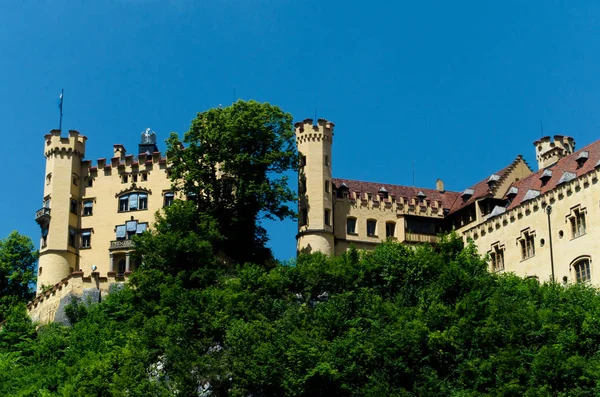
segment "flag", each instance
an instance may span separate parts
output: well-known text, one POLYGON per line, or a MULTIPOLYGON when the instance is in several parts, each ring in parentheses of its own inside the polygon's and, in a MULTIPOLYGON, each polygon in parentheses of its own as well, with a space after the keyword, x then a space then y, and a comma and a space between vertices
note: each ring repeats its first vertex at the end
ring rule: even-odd
POLYGON ((61 113, 62 115, 63 103, 63 94, 61 91, 61 94, 59 96, 59 101, 58 105, 61 113))

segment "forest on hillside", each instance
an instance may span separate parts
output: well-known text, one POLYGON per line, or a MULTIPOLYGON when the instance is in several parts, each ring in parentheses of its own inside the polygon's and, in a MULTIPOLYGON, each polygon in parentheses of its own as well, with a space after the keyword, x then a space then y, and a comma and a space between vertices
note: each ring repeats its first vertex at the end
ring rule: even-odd
POLYGON ((591 396, 600 394, 600 297, 597 290, 587 285, 542 284, 509 274, 489 274, 485 259, 455 234, 443 236, 437 246, 408 247, 391 241, 368 253, 352 249, 337 258, 319 254, 301 255, 293 262, 279 263, 266 247, 267 236, 259 221, 265 217, 279 219, 296 216, 288 205, 295 198, 281 172, 296 168, 297 155, 292 146, 291 116, 270 105, 241 101, 230 107, 199 113, 182 143, 176 135, 168 140, 173 182, 179 190, 194 193, 195 200, 177 201, 158 215, 153 228, 135 239, 136 253, 144 262, 123 287, 96 305, 76 300, 68 307, 69 326, 54 324, 38 327, 27 318, 25 303, 30 297, 36 257, 32 242, 15 232, 0 242, 0 321, 0 396, 483 396, 591 396), (213 178, 216 163, 224 165, 226 174, 235 178, 213 178))

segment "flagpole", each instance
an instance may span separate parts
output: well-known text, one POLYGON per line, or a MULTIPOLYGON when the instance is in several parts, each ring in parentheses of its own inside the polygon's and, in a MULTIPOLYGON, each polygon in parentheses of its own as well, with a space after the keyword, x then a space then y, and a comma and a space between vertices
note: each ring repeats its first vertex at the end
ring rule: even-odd
POLYGON ((59 128, 60 131, 62 131, 62 127, 63 109, 64 89, 63 88, 61 91, 61 93, 59 107, 60 111, 59 128))

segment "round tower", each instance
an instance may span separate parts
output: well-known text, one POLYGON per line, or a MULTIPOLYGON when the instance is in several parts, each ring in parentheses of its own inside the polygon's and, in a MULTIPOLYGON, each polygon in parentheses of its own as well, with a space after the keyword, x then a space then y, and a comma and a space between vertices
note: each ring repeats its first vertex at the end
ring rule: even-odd
POLYGON ((36 212, 36 222, 40 225, 41 233, 40 255, 38 266, 37 294, 41 292, 43 286, 52 286, 78 269, 78 259, 80 212, 80 202, 83 185, 80 180, 81 172, 81 163, 85 154, 85 142, 87 138, 74 130, 69 131, 68 137, 61 137, 61 130, 52 130, 45 138, 46 171, 45 175, 43 207, 36 212))
POLYGON ((300 164, 298 173, 299 181, 298 189, 299 195, 299 216, 297 242, 297 253, 307 253, 319 251, 329 255, 334 254, 334 240, 333 225, 334 220, 332 184, 332 143, 334 124, 324 119, 319 119, 316 126, 311 118, 295 124, 295 130, 296 142, 300 158, 300 164))

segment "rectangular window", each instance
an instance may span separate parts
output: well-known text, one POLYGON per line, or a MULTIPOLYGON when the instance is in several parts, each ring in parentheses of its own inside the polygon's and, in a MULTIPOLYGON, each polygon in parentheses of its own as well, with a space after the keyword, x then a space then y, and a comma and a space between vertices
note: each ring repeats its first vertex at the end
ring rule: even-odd
POLYGON ((124 225, 119 225, 117 226, 116 227, 116 238, 117 240, 121 240, 125 239, 126 235, 126 226, 124 225))
POLYGON ((77 174, 73 173, 72 175, 72 179, 73 185, 78 186, 79 180, 79 178, 77 174))
POLYGON ((49 185, 51 182, 52 177, 52 173, 49 173, 46 177, 46 185, 49 185))
POLYGON ((496 272, 504 270, 504 250, 503 246, 502 248, 497 245, 496 245, 492 247, 492 251, 490 253, 490 260, 492 268, 492 271, 496 272))
POLYGON ((164 195, 164 200, 163 207, 168 207, 172 205, 174 198, 174 193, 170 192, 166 192, 164 195))
POLYGON ((521 248, 522 260, 527 259, 535 255, 535 248, 534 237, 532 233, 528 232, 523 232, 523 236, 520 240, 521 248))
POLYGON ((572 233, 572 239, 586 234, 586 227, 585 212, 579 209, 573 210, 573 214, 570 218, 572 233))
POLYGON ((128 178, 127 174, 122 174, 121 177, 121 182, 123 183, 127 183, 128 179, 128 178))
POLYGON ((324 217, 325 225, 327 226, 331 226, 331 212, 329 209, 325 209, 324 212, 324 217))
POLYGON ((45 248, 47 246, 47 242, 48 232, 49 231, 46 227, 45 229, 42 229, 42 248, 45 248))
POLYGON ((347 218, 347 234, 356 234, 356 218, 347 218))
POLYGON ((325 182, 325 192, 328 193, 330 192, 330 183, 327 179, 325 182))
POLYGON ((93 187, 93 178, 89 177, 86 178, 87 186, 88 187, 93 187))
POLYGON ((299 166, 302 167, 306 166, 306 156, 302 155, 301 157, 300 155, 299 162, 299 166))
POLYGON ((70 228, 69 230, 68 243, 69 246, 75 247, 75 241, 76 233, 75 229, 70 228))
POLYGON ((144 173, 141 174, 141 180, 143 181, 147 181, 148 177, 148 174, 144 172, 144 173))
POLYGON ((91 230, 86 230, 81 232, 81 248, 90 248, 91 246, 91 230))
POLYGON ((300 226, 304 226, 307 225, 308 217, 308 210, 306 209, 302 209, 300 213, 300 217, 299 222, 300 220, 300 226))
POLYGON ((137 230, 138 224, 136 220, 131 220, 133 221, 127 221, 125 227, 126 225, 126 239, 129 240, 137 233, 137 230))
POLYGON ((396 224, 393 222, 387 222, 386 225, 386 238, 396 237, 395 236, 395 228, 396 224))
POLYGON ((329 157, 330 156, 326 155, 324 157, 324 163, 327 167, 329 164, 329 157))
POLYGON ((197 194, 193 192, 189 193, 188 193, 186 197, 188 201, 192 201, 197 202, 197 194))
POLYGON ((138 179, 138 178, 137 174, 132 174, 132 179, 134 183, 137 183, 138 179))
POLYGON ((141 193, 139 195, 138 209, 140 210, 144 210, 148 208, 148 198, 147 194, 141 193))
POLYGON ((91 216, 93 213, 93 201, 91 200, 85 200, 83 206, 83 215, 86 216, 91 216))
POLYGON ((50 198, 49 196, 45 198, 43 203, 43 207, 46 208, 50 208, 50 198))
POLYGON ((377 224, 376 220, 367 220, 367 235, 370 236, 376 236, 376 224, 377 224))
POLYGON ((121 196, 119 200, 119 210, 120 212, 124 212, 129 210, 129 197, 127 196, 121 196))
POLYGON ((78 213, 77 209, 78 205, 77 204, 77 200, 73 199, 71 199, 70 210, 71 213, 76 214, 78 213))

